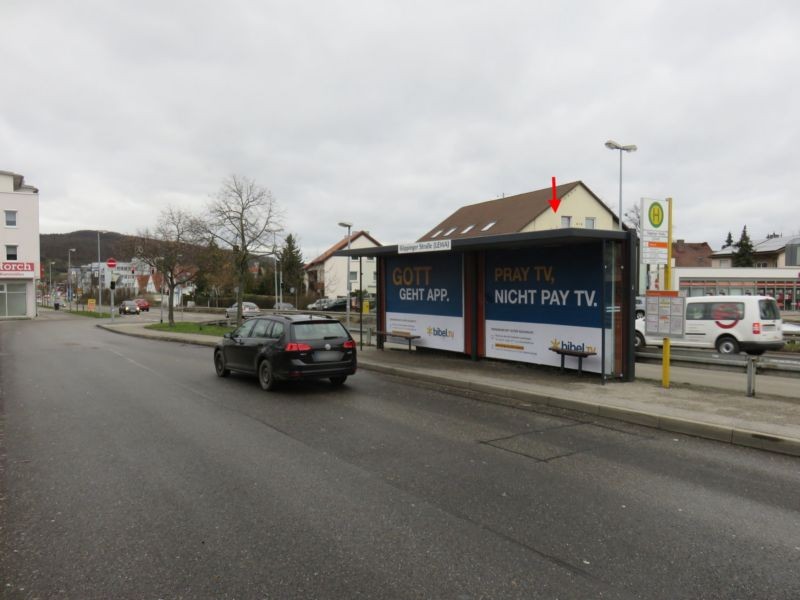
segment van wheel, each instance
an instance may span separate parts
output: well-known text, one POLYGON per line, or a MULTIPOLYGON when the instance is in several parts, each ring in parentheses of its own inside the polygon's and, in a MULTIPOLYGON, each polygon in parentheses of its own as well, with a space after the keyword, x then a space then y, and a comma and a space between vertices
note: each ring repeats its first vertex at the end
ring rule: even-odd
POLYGON ((334 377, 330 377, 330 381, 333 386, 336 387, 342 386, 345 382, 347 378, 347 376, 336 376, 334 377))
POLYGON ((635 334, 634 347, 638 350, 644 348, 646 344, 645 341, 644 337, 641 333, 637 332, 635 334))
POLYGON ((266 391, 270 391, 274 389, 275 385, 275 380, 271 366, 268 360, 264 359, 259 365, 258 370, 258 378, 262 389, 266 391))
POLYGON ((738 354, 740 351, 739 344, 735 338, 728 336, 723 336, 718 339, 716 343, 716 347, 717 351, 721 354, 729 355, 738 354))

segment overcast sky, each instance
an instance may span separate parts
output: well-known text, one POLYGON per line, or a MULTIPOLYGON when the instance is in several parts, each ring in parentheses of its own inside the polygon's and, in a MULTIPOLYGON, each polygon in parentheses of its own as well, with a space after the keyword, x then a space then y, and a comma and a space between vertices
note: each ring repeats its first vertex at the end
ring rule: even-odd
POLYGON ((285 230, 296 234, 308 260, 343 237, 337 222, 347 219, 385 244, 413 241, 460 206, 548 187, 554 175, 559 183, 581 180, 616 212, 619 192, 619 153, 604 148, 606 139, 638 145, 639 151, 623 156, 623 202, 626 209, 643 198, 674 197, 675 237, 719 247, 729 229, 737 240, 745 224, 752 238, 800 233, 800 2, 688 1, 391 1, 226 2, 184 1, 138 2, 2 0, 0 12, 0 169, 19 173, 40 189, 41 233, 101 229, 133 234, 154 224, 167 204, 200 213, 228 174, 242 174, 269 188, 285 214, 285 230))

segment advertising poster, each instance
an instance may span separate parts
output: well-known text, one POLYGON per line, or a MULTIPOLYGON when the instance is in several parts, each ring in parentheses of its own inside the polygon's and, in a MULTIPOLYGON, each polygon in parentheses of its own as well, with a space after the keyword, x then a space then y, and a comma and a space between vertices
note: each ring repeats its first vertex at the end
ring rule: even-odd
POLYGON ((485 290, 486 314, 485 328, 486 356, 522 362, 560 366, 560 354, 550 351, 550 347, 597 352, 583 360, 583 370, 601 373, 602 311, 602 246, 596 243, 569 247, 568 251, 558 247, 486 252, 485 290))
POLYGON ((415 343, 419 346, 464 352, 464 320, 462 273, 462 258, 460 254, 454 255, 448 252, 434 253, 408 254, 387 258, 386 280, 386 330, 403 332, 421 336, 415 343))

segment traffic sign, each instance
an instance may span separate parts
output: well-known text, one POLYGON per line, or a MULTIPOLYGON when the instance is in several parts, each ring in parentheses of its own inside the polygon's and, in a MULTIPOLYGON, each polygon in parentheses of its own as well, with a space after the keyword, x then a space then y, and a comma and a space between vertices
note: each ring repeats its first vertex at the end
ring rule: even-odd
POLYGON ((117 265, 117 261, 113 258, 109 258, 106 263, 107 267, 111 268, 112 269, 116 267, 117 265))

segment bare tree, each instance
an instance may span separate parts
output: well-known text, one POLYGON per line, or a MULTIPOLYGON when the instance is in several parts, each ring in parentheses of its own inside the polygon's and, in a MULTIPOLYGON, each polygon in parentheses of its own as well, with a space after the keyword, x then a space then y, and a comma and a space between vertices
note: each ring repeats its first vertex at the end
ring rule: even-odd
POLYGON ((206 219, 199 223, 199 229, 223 247, 228 247, 232 250, 234 267, 238 282, 236 290, 237 312, 237 322, 241 322, 242 308, 242 296, 244 291, 245 277, 250 259, 268 252, 276 232, 281 230, 282 215, 270 191, 244 176, 233 174, 224 180, 216 196, 208 205, 206 219))
POLYGON ((135 256, 151 268, 151 272, 156 271, 163 277, 168 289, 168 321, 170 326, 174 326, 174 291, 178 285, 185 285, 193 281, 198 276, 204 252, 203 247, 198 245, 194 226, 195 220, 190 213, 168 206, 160 215, 154 233, 147 230, 138 234, 135 241, 135 256))
POLYGON ((642 233, 641 226, 642 220, 640 204, 633 204, 624 214, 624 222, 630 227, 636 230, 637 234, 641 237, 642 233))

